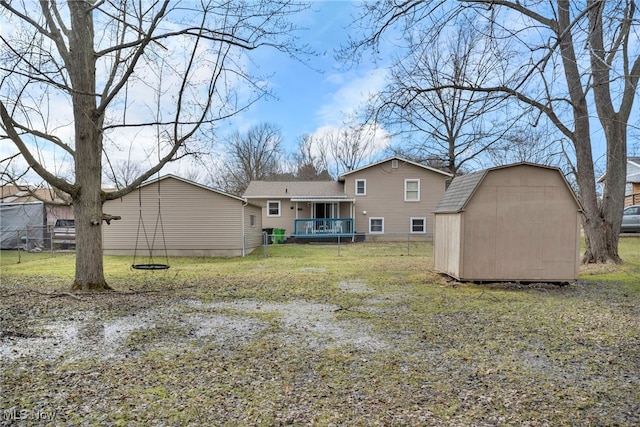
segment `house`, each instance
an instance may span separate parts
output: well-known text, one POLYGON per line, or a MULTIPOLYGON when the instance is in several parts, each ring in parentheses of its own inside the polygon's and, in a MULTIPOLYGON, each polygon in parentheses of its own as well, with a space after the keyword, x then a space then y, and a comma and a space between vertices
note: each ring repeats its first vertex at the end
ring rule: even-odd
POLYGON ((121 216, 121 220, 111 221, 110 225, 103 224, 103 250, 105 255, 134 255, 140 256, 155 255, 164 256, 166 251, 167 256, 244 256, 262 244, 261 207, 248 202, 243 198, 232 195, 171 175, 166 175, 157 179, 147 182, 134 191, 119 199, 106 201, 103 208, 104 213, 121 216))
POLYGON ((0 187, 0 204, 44 203, 46 221, 46 225, 53 226, 57 219, 74 219, 73 207, 70 205, 63 205, 63 200, 56 195, 52 190, 43 188, 34 188, 30 186, 24 186, 6 185, 0 187), (47 204, 48 201, 57 204, 47 204))
POLYGON ((433 212, 446 187, 446 182, 452 177, 448 173, 398 157, 392 157, 340 175, 337 181, 287 182, 252 181, 243 195, 246 199, 263 207, 263 227, 283 230, 301 240, 322 237, 331 237, 379 239, 383 240, 406 239, 408 235, 418 238, 430 239, 433 235, 433 212))
POLYGON ((5 185, 0 187, 0 249, 12 249, 23 248, 29 250, 36 248, 42 249, 49 246, 51 241, 51 229, 58 218, 73 218, 73 206, 48 204, 44 202, 62 203, 62 199, 58 198, 51 190, 23 185, 5 185))
MULTIPOLYGON (((640 204, 640 157, 627 157, 626 174, 626 181, 625 192, 624 207, 640 204)), ((597 183, 605 185, 606 173, 597 178, 597 183)))
POLYGON ((640 157, 627 157, 627 173, 625 193, 625 207, 640 204, 640 157))
POLYGON ((568 282, 577 280, 579 267, 580 231, 581 208, 562 172, 556 168, 526 163, 496 167, 455 178, 438 204, 435 213, 434 263, 436 270, 463 281, 533 281, 568 282))

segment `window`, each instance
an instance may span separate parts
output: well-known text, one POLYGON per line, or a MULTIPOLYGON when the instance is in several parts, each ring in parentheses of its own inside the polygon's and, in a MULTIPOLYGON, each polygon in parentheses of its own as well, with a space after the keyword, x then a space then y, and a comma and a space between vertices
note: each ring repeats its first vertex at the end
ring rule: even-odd
POLYGON ((635 206, 631 206, 633 207, 626 208, 623 213, 624 216, 640 215, 640 208, 635 206))
POLYGON ((404 201, 420 201, 420 179, 405 179, 405 196, 404 201))
POLYGON ((359 180, 355 180, 355 194, 358 195, 366 195, 366 179, 357 179, 359 180))
POLYGON ((268 201, 267 204, 267 216, 274 217, 278 217, 282 214, 280 214, 281 202, 279 201, 268 201))
POLYGON ((384 233, 384 218, 369 218, 369 232, 372 233, 384 233))
POLYGON ((416 217, 412 217, 411 219, 410 217, 410 233, 418 233, 422 234, 426 233, 426 218, 421 217, 421 218, 416 217))
POLYGON ((250 227, 252 227, 252 228, 256 226, 256 216, 254 215, 250 215, 250 227))

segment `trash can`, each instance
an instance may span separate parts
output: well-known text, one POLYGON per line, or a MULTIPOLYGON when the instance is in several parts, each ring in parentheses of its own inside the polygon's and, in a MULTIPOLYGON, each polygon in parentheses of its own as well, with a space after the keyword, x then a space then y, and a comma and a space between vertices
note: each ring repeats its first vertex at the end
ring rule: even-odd
POLYGON ((284 237, 286 230, 284 229, 275 229, 273 230, 274 236, 274 243, 278 244, 283 243, 284 243, 284 237))
POLYGON ((266 233, 266 242, 267 244, 271 244, 273 243, 273 239, 274 229, 272 228, 264 228, 262 229, 263 233, 266 233))

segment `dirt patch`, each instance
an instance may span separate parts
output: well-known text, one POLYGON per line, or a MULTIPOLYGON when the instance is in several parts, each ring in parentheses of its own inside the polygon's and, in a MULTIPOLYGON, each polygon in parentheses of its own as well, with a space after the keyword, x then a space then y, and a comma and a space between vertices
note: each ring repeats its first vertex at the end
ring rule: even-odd
POLYGON ((639 424, 638 285, 581 282, 572 286, 510 287, 463 284, 449 286, 424 269, 425 260, 418 257, 380 257, 366 265, 367 257, 341 258, 338 267, 332 257, 313 264, 328 267, 301 271, 298 257, 261 260, 258 272, 251 260, 229 261, 193 266, 176 281, 177 266, 169 278, 136 283, 127 277, 116 288, 128 291, 91 295, 65 293, 57 284, 44 289, 33 286, 0 284, 0 355, 3 369, 0 425, 14 425, 19 412, 56 414, 54 425, 428 425, 436 426, 551 425, 635 425, 639 424))
POLYGON ((375 291, 367 286, 369 285, 362 281, 356 280, 354 281, 340 281, 338 284, 338 288, 343 291, 346 292, 365 294, 369 294, 375 291))
POLYGON ((171 340, 161 340, 154 344, 156 348, 177 349, 188 345, 194 339, 206 339, 209 344, 246 343, 274 323, 281 329, 280 334, 296 345, 317 349, 346 345, 373 351, 386 348, 390 345, 382 338, 372 333, 369 325, 356 319, 338 319, 336 313, 341 308, 334 305, 310 303, 303 301, 277 303, 254 300, 208 303, 188 299, 181 301, 171 301, 171 305, 161 305, 143 310, 136 314, 102 320, 93 311, 79 312, 69 319, 52 321, 43 320, 31 326, 39 332, 20 336, 6 336, 0 342, 0 356, 7 359, 32 358, 43 361, 63 361, 67 363, 98 357, 105 359, 130 357, 137 349, 128 344, 132 334, 146 334, 158 329, 171 334, 171 340), (266 315, 273 317, 272 321, 261 320, 266 315))

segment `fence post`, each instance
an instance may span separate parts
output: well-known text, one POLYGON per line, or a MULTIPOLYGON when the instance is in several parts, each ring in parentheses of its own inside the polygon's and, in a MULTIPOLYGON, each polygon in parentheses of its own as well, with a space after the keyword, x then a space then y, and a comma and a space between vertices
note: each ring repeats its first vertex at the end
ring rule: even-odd
POLYGON ((268 243, 269 237, 267 232, 264 232, 262 233, 263 237, 263 254, 266 258, 267 257, 269 256, 268 251, 268 243))

